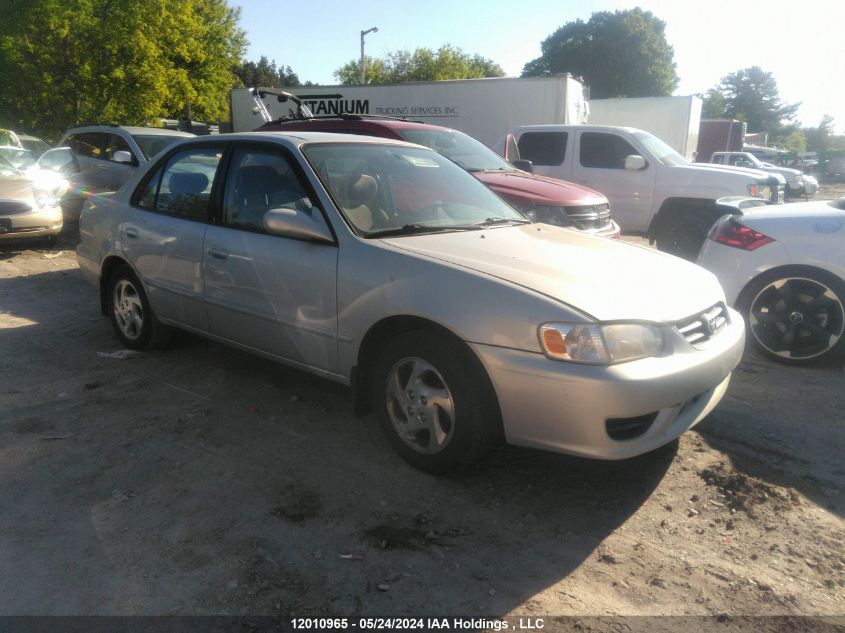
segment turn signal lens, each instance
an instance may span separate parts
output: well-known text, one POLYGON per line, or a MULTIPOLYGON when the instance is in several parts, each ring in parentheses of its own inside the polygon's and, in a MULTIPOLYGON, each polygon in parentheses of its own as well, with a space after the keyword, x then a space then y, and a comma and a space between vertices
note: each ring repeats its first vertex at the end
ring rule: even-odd
POLYGON ((558 355, 568 355, 568 349, 565 342, 563 333, 557 329, 547 328, 543 328, 541 331, 544 345, 546 350, 551 354, 558 355))
POLYGON ((730 217, 719 222, 716 227, 711 239, 716 242, 729 246, 743 250, 752 251, 760 247, 775 241, 775 240, 758 231, 744 225, 734 218, 730 217))

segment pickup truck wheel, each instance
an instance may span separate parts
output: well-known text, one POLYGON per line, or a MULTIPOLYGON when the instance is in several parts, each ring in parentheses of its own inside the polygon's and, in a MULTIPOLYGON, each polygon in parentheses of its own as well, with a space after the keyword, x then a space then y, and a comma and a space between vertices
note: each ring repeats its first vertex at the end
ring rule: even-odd
POLYGON ((426 472, 440 474, 470 465, 486 451, 498 436, 498 411, 489 381, 483 371, 469 356, 471 352, 434 333, 414 330, 391 340, 382 351, 375 365, 372 400, 380 423, 392 446, 408 463, 426 472))
POLYGON ((130 268, 124 265, 114 270, 109 279, 108 288, 108 295, 110 303, 110 319, 114 330, 120 340, 127 348, 135 350, 155 349, 163 347, 168 343, 172 335, 172 328, 161 323, 156 317, 149 303, 142 285, 130 268))
POLYGON ((789 365, 805 365, 822 364, 836 360, 845 354, 845 283, 825 271, 807 269, 776 271, 759 277, 743 292, 738 307, 747 323, 752 345, 769 358, 789 365))
POLYGON ((705 211, 704 215, 688 213, 676 214, 665 220, 656 237, 657 249, 693 262, 696 258, 714 221, 705 211))

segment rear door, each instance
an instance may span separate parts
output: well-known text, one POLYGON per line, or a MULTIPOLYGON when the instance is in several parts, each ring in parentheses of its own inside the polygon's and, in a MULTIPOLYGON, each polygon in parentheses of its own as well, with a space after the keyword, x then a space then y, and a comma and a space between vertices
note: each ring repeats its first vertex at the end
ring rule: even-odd
MULTIPOLYGON (((569 151, 570 135, 569 131, 555 130, 540 130, 520 133, 518 140, 518 157, 532 162, 535 174, 564 180, 571 180, 569 172, 572 160, 567 160, 569 151)), ((514 160, 512 156, 505 156, 509 160, 514 160)), ((510 148, 509 153, 514 151, 510 148)))
POLYGON ((336 245, 282 237, 268 233, 264 227, 263 216, 270 208, 288 208, 325 223, 322 212, 301 168, 287 151, 276 145, 255 143, 240 145, 231 154, 218 224, 208 228, 205 239, 204 267, 205 295, 211 332, 217 336, 298 364, 332 373, 337 370, 337 316, 336 283, 338 250, 336 245))
POLYGON ((130 208, 121 227, 121 239, 128 259, 140 276, 154 310, 160 316, 187 327, 208 332, 208 321, 205 307, 202 270, 204 238, 212 212, 212 195, 218 182, 218 172, 224 148, 222 142, 219 146, 205 144, 178 150, 159 163, 133 194, 130 208))

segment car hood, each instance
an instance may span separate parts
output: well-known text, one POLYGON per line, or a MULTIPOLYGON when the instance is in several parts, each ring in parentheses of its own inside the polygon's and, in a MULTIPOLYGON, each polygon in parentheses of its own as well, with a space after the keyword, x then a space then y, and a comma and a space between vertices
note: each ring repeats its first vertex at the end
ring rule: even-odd
POLYGON ((550 206, 580 206, 604 204, 608 203, 607 198, 602 194, 586 187, 569 182, 518 171, 506 172, 480 172, 472 172, 479 180, 504 197, 509 198, 518 198, 537 205, 550 206))
POLYGON ((724 299, 724 293, 713 275, 694 264, 653 250, 605 238, 595 237, 558 227, 534 223, 486 230, 409 236, 383 239, 384 243, 396 248, 496 277, 538 292, 571 306, 599 320, 644 320, 660 322, 674 321, 688 317, 724 299))
POLYGON ((777 177, 780 184, 784 184, 785 180, 782 175, 762 170, 743 167, 705 163, 695 163, 690 166, 692 166, 712 171, 729 172, 740 173, 755 177, 759 180, 763 181, 773 176, 777 177))
POLYGON ((7 177, 0 177, 0 200, 9 200, 31 202, 33 199, 32 183, 24 177, 16 176, 9 176, 7 177))

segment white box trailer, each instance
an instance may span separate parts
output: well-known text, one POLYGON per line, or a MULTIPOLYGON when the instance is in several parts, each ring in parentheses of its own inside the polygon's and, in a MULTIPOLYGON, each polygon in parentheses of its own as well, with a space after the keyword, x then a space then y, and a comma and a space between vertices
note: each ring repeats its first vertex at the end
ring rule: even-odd
MULTIPOLYGON (((552 123, 566 124, 587 123, 589 110, 582 83, 568 74, 542 78, 494 78, 372 85, 303 87, 285 89, 299 97, 315 116, 337 115, 342 113, 363 114, 399 117, 431 123, 460 130, 492 147, 503 138, 509 129, 521 125, 552 123)), ((234 89, 231 95, 232 131, 252 131, 264 122, 248 89, 234 89)), ((289 101, 280 103, 276 97, 268 95, 263 100, 272 118, 287 116, 294 105, 289 101)))
POLYGON ((702 100, 696 96, 674 96, 666 97, 595 99, 590 102, 590 125, 609 125, 638 128, 649 132, 664 141, 689 160, 694 160, 697 147, 702 107, 702 100))

